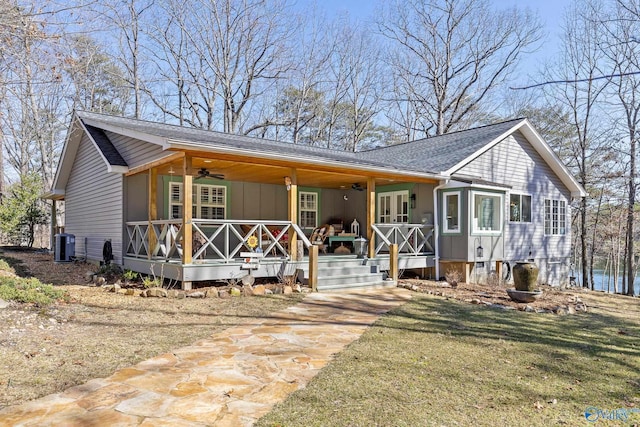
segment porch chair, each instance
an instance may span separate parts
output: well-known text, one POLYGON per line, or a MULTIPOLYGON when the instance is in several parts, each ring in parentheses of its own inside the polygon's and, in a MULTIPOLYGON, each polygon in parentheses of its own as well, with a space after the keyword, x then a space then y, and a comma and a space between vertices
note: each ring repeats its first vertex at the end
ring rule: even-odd
POLYGON ((329 225, 330 224, 326 224, 319 227, 315 228, 312 233, 309 240, 310 240, 312 244, 318 246, 319 250, 321 250, 325 255, 327 252, 327 246, 325 243, 325 241, 329 235, 333 234, 334 230, 333 226, 329 225))

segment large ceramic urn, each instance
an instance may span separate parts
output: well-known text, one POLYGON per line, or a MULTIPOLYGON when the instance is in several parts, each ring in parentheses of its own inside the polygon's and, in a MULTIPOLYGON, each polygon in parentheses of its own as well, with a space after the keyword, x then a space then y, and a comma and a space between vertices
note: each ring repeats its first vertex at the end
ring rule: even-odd
POLYGON ((523 261, 521 262, 517 262, 512 271, 514 281, 515 289, 519 291, 525 291, 532 292, 536 290, 539 269, 533 261, 523 261))

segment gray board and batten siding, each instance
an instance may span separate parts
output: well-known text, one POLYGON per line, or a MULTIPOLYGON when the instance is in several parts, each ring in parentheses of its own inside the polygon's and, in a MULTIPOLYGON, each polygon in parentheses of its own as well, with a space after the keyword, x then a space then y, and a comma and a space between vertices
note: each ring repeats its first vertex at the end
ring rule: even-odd
POLYGON ((123 175, 119 173, 109 173, 107 166, 97 151, 96 147, 90 140, 87 134, 83 134, 76 155, 66 188, 65 201, 65 232, 76 235, 75 250, 76 256, 86 256, 89 261, 99 261, 103 259, 102 251, 105 240, 111 239, 112 248, 115 262, 122 264, 123 197, 123 175))
POLYGON ((521 133, 518 131, 455 172, 471 176, 479 176, 488 181, 507 184, 512 188, 507 192, 504 207, 505 228, 504 233, 504 259, 511 262, 533 257, 540 267, 540 281, 552 284, 559 284, 560 277, 568 277, 569 260, 571 251, 570 207, 571 197, 570 192, 560 179, 521 133), (545 199, 565 200, 566 206, 566 235, 544 235, 544 203, 545 199), (532 195, 531 223, 509 221, 509 193, 532 195))

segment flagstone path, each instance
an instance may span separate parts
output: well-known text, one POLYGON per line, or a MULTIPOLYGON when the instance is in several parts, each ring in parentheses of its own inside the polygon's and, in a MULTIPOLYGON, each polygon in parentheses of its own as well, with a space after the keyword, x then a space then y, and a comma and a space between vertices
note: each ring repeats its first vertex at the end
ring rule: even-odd
POLYGON ((309 294, 301 303, 263 318, 253 318, 193 344, 142 362, 132 367, 121 369, 106 379, 95 379, 65 391, 0 411, 0 426, 234 426, 249 426, 292 392, 302 388, 341 350, 356 339, 382 314, 408 300, 411 293, 399 288, 375 290, 309 294))

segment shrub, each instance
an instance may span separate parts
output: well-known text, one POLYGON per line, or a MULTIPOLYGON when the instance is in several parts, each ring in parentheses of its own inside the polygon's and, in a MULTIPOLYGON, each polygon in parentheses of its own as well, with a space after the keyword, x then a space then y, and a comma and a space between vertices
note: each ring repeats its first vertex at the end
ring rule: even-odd
POLYGON ((0 299, 9 300, 26 303, 33 303, 41 305, 47 305, 58 299, 65 298, 65 292, 55 288, 51 285, 41 283, 38 279, 34 278, 4 277, 0 277, 0 299))
POLYGON ((0 270, 5 271, 12 272, 10 273, 15 273, 15 271, 5 260, 0 258, 0 270))
POLYGON ((139 275, 138 273, 131 270, 125 270, 125 272, 123 274, 123 278, 128 281, 136 281, 139 275))

